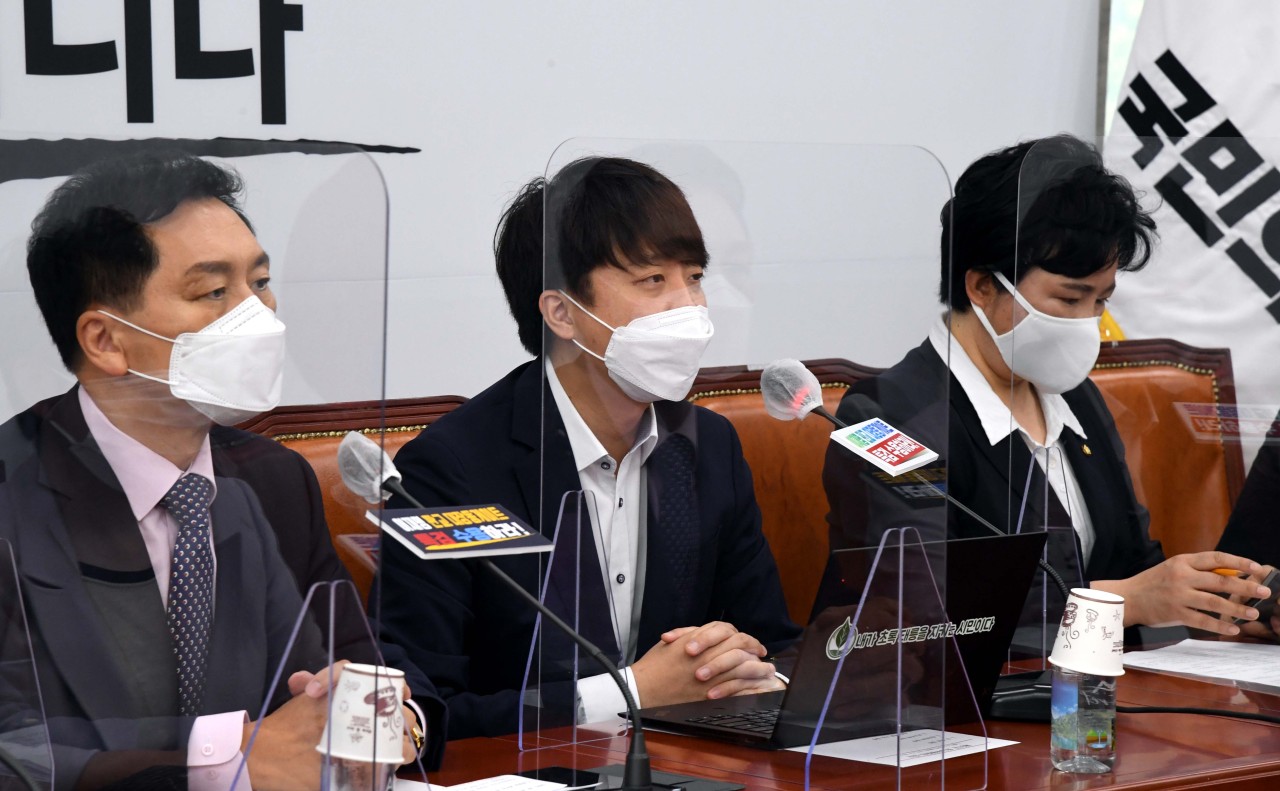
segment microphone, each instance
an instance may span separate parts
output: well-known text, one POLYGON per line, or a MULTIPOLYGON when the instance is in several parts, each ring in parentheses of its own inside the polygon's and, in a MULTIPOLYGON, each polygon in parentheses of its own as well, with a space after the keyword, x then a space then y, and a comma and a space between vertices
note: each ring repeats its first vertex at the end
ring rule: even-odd
MULTIPOLYGON (((767 365, 761 375, 761 389, 767 411, 771 416, 781 420, 799 420, 813 412, 825 418, 838 429, 845 428, 849 425, 822 407, 819 384, 814 374, 797 359, 779 359, 767 365)), ((913 470, 912 475, 920 482, 958 508, 994 534, 1004 536, 1008 534, 913 470)), ((1042 558, 1037 565, 1055 584, 1066 602, 1069 598, 1069 588, 1056 570, 1042 558)), ((854 393, 849 396, 863 414, 872 415, 881 410, 878 405, 865 394, 854 393)))
POLYGON ((821 387, 815 375, 797 359, 779 359, 767 365, 761 375, 761 389, 767 413, 778 420, 802 420, 811 412, 816 412, 840 428, 847 427, 825 409, 822 403, 821 387))
MULTIPOLYGON (((625 791, 646 791, 652 788, 651 769, 637 707, 629 688, 618 667, 596 646, 580 634, 488 559, 480 556, 479 563, 570 638, 607 672, 623 695, 633 727, 621 788, 625 791)), ((399 496, 416 508, 426 508, 403 487, 401 477, 389 456, 369 437, 351 430, 345 436, 338 449, 339 471, 344 483, 350 490, 374 504, 380 503, 389 493, 399 496), (375 493, 376 499, 370 499, 369 493, 375 493)))
POLYGON ((387 453, 375 442, 359 432, 349 431, 340 443, 337 457, 340 474, 345 486, 372 505, 377 505, 386 499, 390 480, 399 485, 400 476, 387 453))

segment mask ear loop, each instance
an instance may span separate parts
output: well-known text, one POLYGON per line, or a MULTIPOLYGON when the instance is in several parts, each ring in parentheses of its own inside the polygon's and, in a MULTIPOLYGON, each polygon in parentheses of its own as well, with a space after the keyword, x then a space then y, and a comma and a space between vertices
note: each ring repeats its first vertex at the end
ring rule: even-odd
MULTIPOLYGON (((604 322, 583 306, 575 299, 562 289, 556 289, 562 296, 595 321, 612 332, 616 332, 616 328, 613 327, 604 322)), ((575 338, 570 341, 585 353, 602 362, 606 362, 605 357, 594 352, 587 348, 575 338)))
MULTIPOLYGON (((97 309, 96 312, 113 319, 139 332, 157 339, 176 345, 177 341, 146 329, 102 309, 97 309)), ((170 380, 161 378, 140 372, 131 368, 126 368, 127 372, 135 376, 161 384, 172 387, 174 383, 170 380)))

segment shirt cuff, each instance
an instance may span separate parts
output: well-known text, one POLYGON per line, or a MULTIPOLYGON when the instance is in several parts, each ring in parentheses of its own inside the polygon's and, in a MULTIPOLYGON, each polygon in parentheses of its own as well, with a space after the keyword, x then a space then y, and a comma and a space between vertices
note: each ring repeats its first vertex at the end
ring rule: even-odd
MULTIPOLYGON (((578 680, 576 694, 578 702, 577 709, 577 724, 617 720, 619 713, 626 713, 627 707, 624 696, 609 674, 601 674, 578 680)), ((642 707, 639 692, 633 675, 629 667, 623 667, 621 671, 637 707, 642 707)))
POLYGON ((243 736, 243 726, 249 719, 246 711, 238 711, 198 717, 194 721, 188 742, 188 753, 187 758, 189 791, 252 791, 247 766, 241 771, 233 787, 232 779, 240 768, 243 757, 240 749, 243 736))

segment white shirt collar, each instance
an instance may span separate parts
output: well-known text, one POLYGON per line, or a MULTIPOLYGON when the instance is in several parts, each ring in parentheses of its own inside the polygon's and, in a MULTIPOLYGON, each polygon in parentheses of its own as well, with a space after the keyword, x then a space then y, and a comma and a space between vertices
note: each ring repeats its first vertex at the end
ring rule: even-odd
MULTIPOLYGON (((1023 427, 1017 424, 1010 410, 998 396, 963 348, 950 332, 948 326, 948 316, 944 311, 930 329, 929 339, 934 349, 944 361, 974 407, 989 442, 993 446, 1009 436, 1016 429, 1034 444, 1023 427)), ((1045 394, 1038 391, 1046 423, 1045 447, 1056 445, 1063 428, 1069 428, 1082 439, 1087 439, 1087 435, 1065 399, 1059 394, 1045 394)))
MULTIPOLYGON (((565 427, 573 455, 576 468, 580 472, 610 458, 607 451, 582 418, 559 380, 549 357, 545 357, 544 366, 549 386, 565 427)), ((653 405, 649 405, 643 415, 630 453, 639 448, 641 453, 640 462, 643 463, 658 441, 658 429, 653 405)), ((615 465, 622 460, 611 459, 615 465)))

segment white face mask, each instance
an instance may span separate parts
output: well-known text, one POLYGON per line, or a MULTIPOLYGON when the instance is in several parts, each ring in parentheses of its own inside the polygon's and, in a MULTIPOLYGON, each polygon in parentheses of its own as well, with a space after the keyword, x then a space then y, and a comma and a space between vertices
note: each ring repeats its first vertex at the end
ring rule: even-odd
POLYGON ((686 306, 637 318, 622 327, 614 328, 602 321, 562 290, 562 295, 589 316, 613 333, 603 357, 593 352, 574 339, 573 343, 588 354, 604 362, 611 378, 628 397, 638 402, 649 403, 661 400, 678 401, 687 395, 698 373, 703 352, 715 333, 705 306, 686 306))
POLYGON ((152 332, 105 311, 99 312, 145 334, 173 344, 167 380, 131 369, 128 373, 169 386, 172 394, 215 422, 224 425, 233 425, 276 407, 280 401, 285 351, 285 326, 258 297, 252 295, 222 317, 195 333, 183 333, 173 339, 152 332))
POLYGON ((973 306, 978 318, 995 343, 1004 361, 1013 374, 1031 383, 1042 393, 1057 394, 1073 389, 1085 380, 1095 363, 1100 350, 1099 318, 1094 317, 1075 319, 1051 316, 1034 308, 1002 274, 995 271, 994 275, 1028 314, 1008 332, 998 336, 982 309, 973 306))

